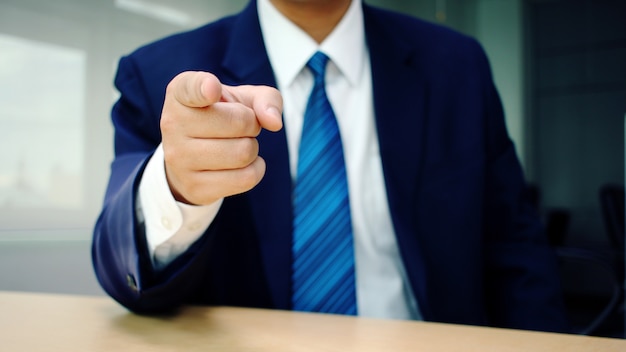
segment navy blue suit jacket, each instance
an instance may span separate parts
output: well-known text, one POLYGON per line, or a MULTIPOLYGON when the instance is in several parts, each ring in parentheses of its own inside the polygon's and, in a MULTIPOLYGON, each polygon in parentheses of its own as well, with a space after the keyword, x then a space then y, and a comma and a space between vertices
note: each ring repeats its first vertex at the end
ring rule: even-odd
MULTIPOLYGON (((376 121, 387 194, 397 241, 409 279, 424 318, 431 321, 561 331, 565 328, 555 258, 547 245, 537 216, 525 196, 525 183, 513 145, 506 132, 502 109, 484 52, 474 40, 439 26, 364 5, 366 38, 371 58, 376 121)), ((228 197, 204 236, 163 272, 153 272, 147 259, 145 237, 134 216, 137 187, 144 165, 160 140, 159 120, 167 83, 182 70, 210 71, 227 84, 277 85, 263 43, 254 1, 241 13, 189 32, 175 35, 146 46, 121 59, 115 83, 122 96, 111 111, 115 130, 115 156, 103 209, 93 232, 93 262, 100 284, 115 299, 133 311, 147 313, 173 309, 181 304, 196 303, 290 309, 291 216, 291 181, 285 132, 262 132, 259 137, 260 153, 267 162, 267 174, 255 189, 240 195, 228 197)))

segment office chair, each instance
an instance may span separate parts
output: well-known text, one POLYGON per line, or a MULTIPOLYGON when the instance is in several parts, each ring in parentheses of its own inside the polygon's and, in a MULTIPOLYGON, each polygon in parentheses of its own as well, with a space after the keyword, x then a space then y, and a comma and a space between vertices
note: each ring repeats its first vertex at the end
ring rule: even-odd
MULTIPOLYGON (((560 264, 565 286, 566 284, 575 285, 581 271, 588 270, 594 273, 594 277, 602 281, 610 293, 607 299, 602 304, 597 312, 581 314, 581 307, 577 307, 578 302, 568 305, 568 311, 571 316, 573 333, 584 335, 598 335, 609 320, 614 317, 615 313, 619 310, 622 303, 623 295, 622 281, 620 281, 613 265, 606 257, 595 251, 584 248, 561 246, 555 248, 560 264), (580 317, 575 316, 585 316, 584 321, 580 321, 580 317), (567 275, 568 271, 575 276, 567 275)), ((596 302, 599 301, 597 297, 586 298, 584 300, 596 302)), ((566 302, 568 301, 566 291, 566 302)))
POLYGON ((624 199, 625 195, 624 186, 612 184, 605 184, 600 189, 599 195, 602 213, 607 235, 608 235, 612 247, 619 251, 623 252, 625 244, 624 203, 624 199))
MULTIPOLYGON (((606 234, 611 245, 609 255, 616 272, 617 278, 621 285, 621 302, 614 313, 617 315, 622 315, 626 314, 626 304, 625 300, 626 294, 626 279, 625 275, 626 267, 625 245, 626 247, 625 220, 625 209, 624 205, 625 199, 625 190, 623 185, 613 184, 608 183, 601 186, 599 192, 600 205, 606 234)), ((624 337, 626 337, 626 326, 624 326, 624 337)))
MULTIPOLYGON (((530 198, 538 211, 544 214, 544 219, 548 240, 555 250, 559 261, 567 308, 572 322, 573 333, 585 335, 599 335, 606 332, 607 325, 609 325, 623 306, 623 260, 621 269, 615 265, 616 261, 599 250, 568 245, 566 243, 571 217, 570 209, 560 208, 541 209, 541 189, 536 185, 530 185, 529 190, 530 198), (590 289, 581 285, 580 279, 584 272, 597 280, 596 284, 600 284, 603 292, 601 296, 589 293, 590 289)), ((620 203, 616 200, 619 196, 612 187, 608 197, 607 206, 611 211, 611 224, 620 225, 619 219, 615 220, 615 213, 619 212, 620 203)), ((622 195, 622 218, 621 227, 623 232, 623 192, 622 195)))

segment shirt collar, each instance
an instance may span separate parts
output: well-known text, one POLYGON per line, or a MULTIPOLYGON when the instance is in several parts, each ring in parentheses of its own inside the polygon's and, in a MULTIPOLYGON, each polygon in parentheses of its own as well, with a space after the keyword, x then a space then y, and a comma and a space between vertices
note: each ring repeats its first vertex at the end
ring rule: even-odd
POLYGON ((366 51, 361 0, 353 0, 348 10, 340 22, 326 39, 319 45, 305 32, 280 13, 268 0, 258 0, 257 4, 260 23, 267 52, 275 74, 279 87, 289 87, 313 54, 317 51, 323 51, 338 68, 351 85, 357 85, 365 59, 366 51))

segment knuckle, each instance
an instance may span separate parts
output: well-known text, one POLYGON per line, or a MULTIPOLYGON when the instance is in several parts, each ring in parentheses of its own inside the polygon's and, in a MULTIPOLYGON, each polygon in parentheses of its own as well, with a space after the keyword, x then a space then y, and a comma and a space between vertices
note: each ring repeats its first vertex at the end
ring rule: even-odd
POLYGON ((258 145, 258 141, 254 138, 242 138, 238 140, 236 151, 234 156, 234 160, 240 165, 248 166, 255 160, 258 154, 259 149, 258 145))
POLYGON ((180 79, 180 75, 178 75, 168 82, 165 92, 166 92, 166 96, 172 94, 173 91, 176 84, 176 81, 180 79))
POLYGON ((199 204, 203 202, 202 191, 201 184, 192 180, 189 180, 181 187, 187 200, 195 204, 199 204))
POLYGON ((255 131, 258 128, 255 123, 256 119, 252 110, 244 105, 238 104, 232 104, 228 114, 229 123, 232 129, 237 132, 241 135, 251 135, 256 136, 255 131))
POLYGON ((180 193, 188 203, 198 205, 209 204, 219 197, 214 194, 215 187, 208 187, 206 181, 202 175, 204 173, 200 172, 194 174, 194 173, 187 175, 185 182, 180 186, 180 193))
POLYGON ((260 177, 257 172, 256 168, 251 165, 239 170, 239 176, 237 179, 237 188, 241 189, 242 191, 246 191, 251 189, 260 181, 260 177))
POLYGON ((160 120, 160 128, 162 132, 169 132, 173 130, 175 125, 172 118, 167 114, 163 114, 160 120))
POLYGON ((164 141, 163 150, 163 156, 166 163, 170 164, 175 163, 178 159, 177 154, 178 156, 178 153, 177 148, 173 148, 168 145, 164 144, 166 143, 164 141))

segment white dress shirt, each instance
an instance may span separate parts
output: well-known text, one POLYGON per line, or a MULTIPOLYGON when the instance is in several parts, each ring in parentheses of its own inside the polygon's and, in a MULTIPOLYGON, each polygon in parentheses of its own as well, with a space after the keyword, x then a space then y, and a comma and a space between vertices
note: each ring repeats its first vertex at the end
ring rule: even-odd
MULTIPOLYGON (((361 0, 353 0, 349 10, 331 34, 320 45, 282 14, 267 0, 257 0, 258 12, 266 49, 284 101, 283 113, 289 151, 292 179, 296 176, 298 149, 306 104, 313 85, 312 73, 305 67, 310 57, 318 50, 323 52, 330 58, 326 75, 327 94, 337 117, 344 147, 354 234, 357 301, 359 316, 402 319, 421 319, 418 306, 411 290, 399 252, 388 206, 374 117, 370 62, 365 40, 361 0)), ((148 246, 156 269, 169 263, 198 239, 210 224, 219 209, 222 201, 206 206, 192 206, 176 202, 169 191, 163 165, 163 152, 160 144, 147 166, 140 184, 138 215, 145 223, 148 246)))

